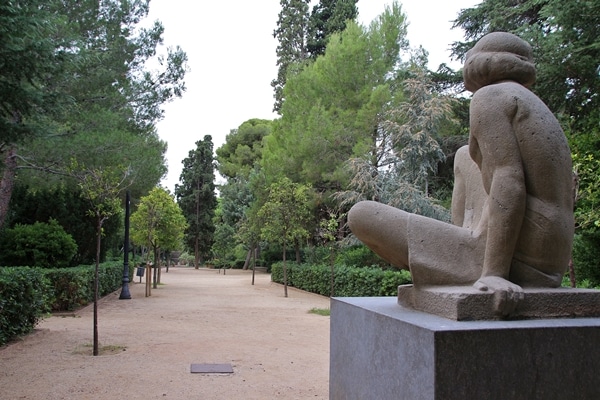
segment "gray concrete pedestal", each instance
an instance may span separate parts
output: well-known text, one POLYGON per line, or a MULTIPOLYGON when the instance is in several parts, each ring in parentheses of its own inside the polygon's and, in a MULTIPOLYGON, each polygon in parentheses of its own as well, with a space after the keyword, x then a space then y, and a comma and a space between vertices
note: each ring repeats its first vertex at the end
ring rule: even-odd
POLYGON ((396 297, 374 298, 332 298, 331 303, 330 400, 390 400, 394 399, 411 400, 498 399, 507 400, 600 399, 600 318, 553 319, 510 321, 482 321, 460 322, 405 308, 398 305, 396 297))

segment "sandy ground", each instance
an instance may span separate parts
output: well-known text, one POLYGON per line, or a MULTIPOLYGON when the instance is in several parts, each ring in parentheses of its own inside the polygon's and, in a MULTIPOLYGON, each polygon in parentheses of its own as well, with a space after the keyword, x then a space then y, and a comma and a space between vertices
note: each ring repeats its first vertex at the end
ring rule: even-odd
POLYGON ((289 298, 284 297, 283 286, 270 282, 270 274, 256 273, 255 284, 251 285, 251 271, 228 270, 226 276, 214 270, 185 268, 171 268, 169 273, 162 273, 162 285, 152 291, 152 297, 144 297, 144 283, 130 283, 131 300, 119 300, 120 290, 102 299, 99 304, 99 337, 103 352, 98 357, 90 356, 93 333, 93 306, 88 306, 74 313, 53 316, 43 320, 33 334, 0 349, 0 399, 299 399, 327 399, 329 367, 329 317, 308 313, 313 308, 330 308, 328 298, 289 288, 289 298), (232 364, 233 374, 191 374, 190 366, 197 363, 232 364))

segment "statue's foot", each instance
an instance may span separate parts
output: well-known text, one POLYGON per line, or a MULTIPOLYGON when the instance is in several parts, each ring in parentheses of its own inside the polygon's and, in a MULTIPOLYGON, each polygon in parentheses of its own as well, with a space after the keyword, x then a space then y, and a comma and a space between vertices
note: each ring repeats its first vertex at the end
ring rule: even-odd
POLYGON ((495 310, 499 315, 506 316, 514 312, 519 302, 523 300, 524 296, 523 288, 503 278, 494 276, 487 276, 479 279, 473 286, 479 290, 489 292, 494 294, 494 306, 495 310))

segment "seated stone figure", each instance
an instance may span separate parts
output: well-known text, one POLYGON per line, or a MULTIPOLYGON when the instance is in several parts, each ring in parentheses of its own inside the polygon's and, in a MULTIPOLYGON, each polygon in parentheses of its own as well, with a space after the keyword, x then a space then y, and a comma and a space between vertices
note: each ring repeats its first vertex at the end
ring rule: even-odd
POLYGON ((369 201, 358 202, 349 212, 348 219, 351 230, 360 240, 393 265, 410 270, 415 288, 429 286, 459 286, 472 285, 481 291, 493 292, 498 298, 497 312, 504 315, 511 313, 523 296, 523 287, 558 287, 566 270, 571 253, 574 230, 572 187, 572 162, 566 138, 557 120, 544 103, 527 88, 535 82, 535 69, 530 45, 512 34, 498 32, 485 35, 467 54, 463 72, 465 87, 473 93, 470 109, 470 134, 468 146, 458 152, 455 161, 455 185, 452 202, 453 225, 369 201))

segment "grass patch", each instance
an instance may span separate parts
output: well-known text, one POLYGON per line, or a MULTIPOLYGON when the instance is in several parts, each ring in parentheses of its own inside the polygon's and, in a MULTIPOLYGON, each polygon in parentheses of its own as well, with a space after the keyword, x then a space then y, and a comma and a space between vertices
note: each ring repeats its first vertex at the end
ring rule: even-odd
POLYGON ((330 309, 326 308, 311 308, 313 309, 309 310, 309 313, 315 314, 323 316, 330 316, 330 309))

